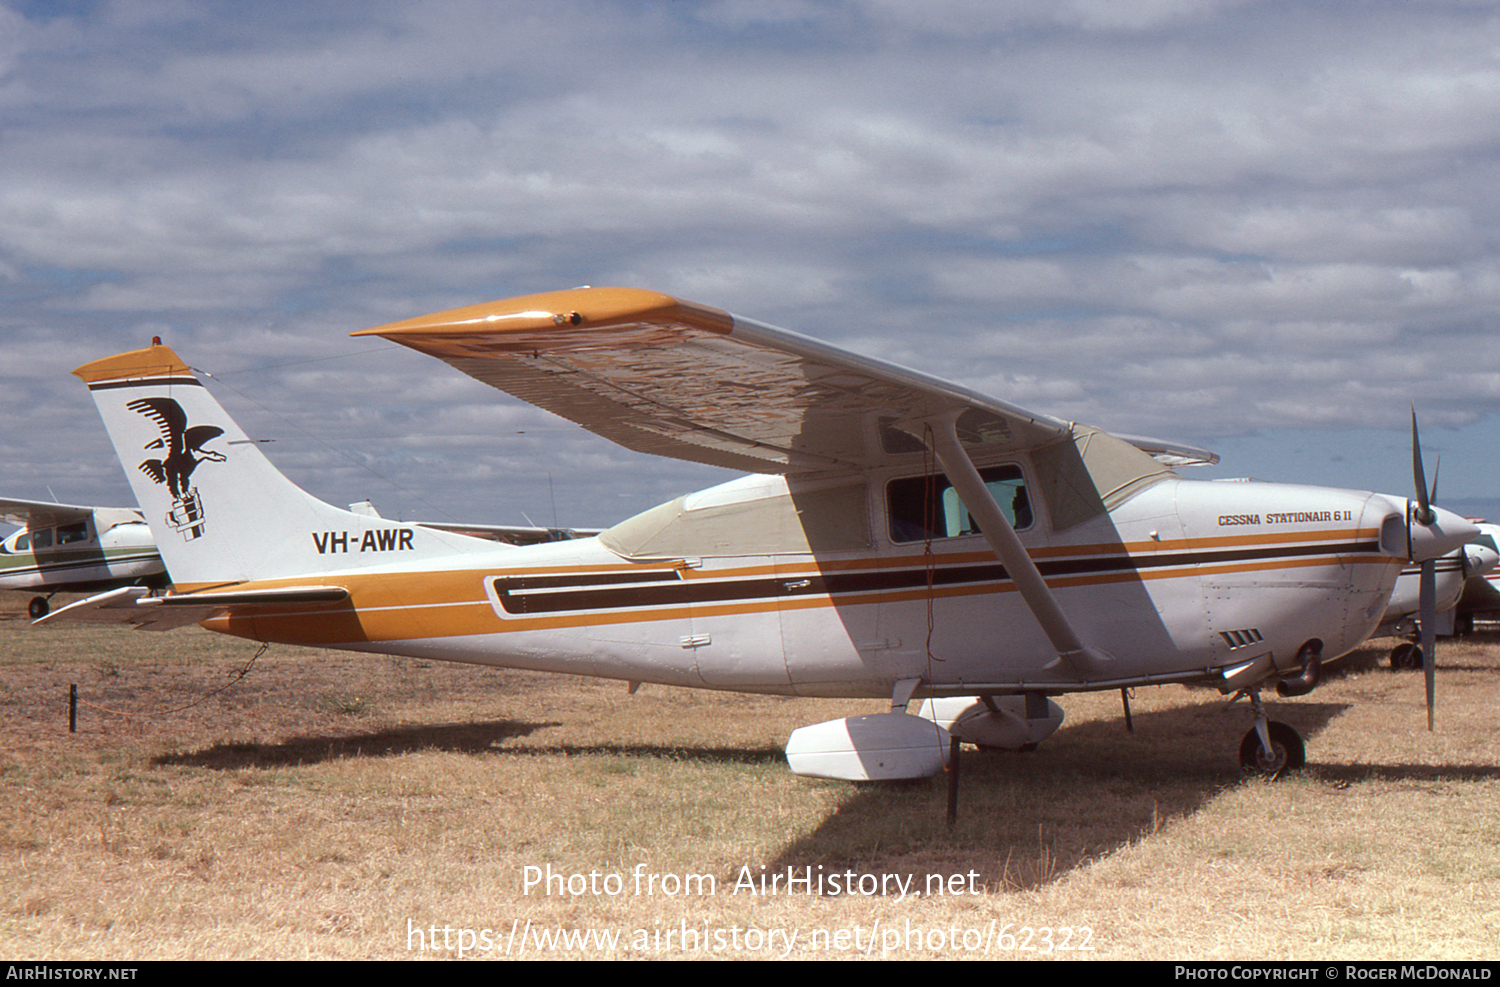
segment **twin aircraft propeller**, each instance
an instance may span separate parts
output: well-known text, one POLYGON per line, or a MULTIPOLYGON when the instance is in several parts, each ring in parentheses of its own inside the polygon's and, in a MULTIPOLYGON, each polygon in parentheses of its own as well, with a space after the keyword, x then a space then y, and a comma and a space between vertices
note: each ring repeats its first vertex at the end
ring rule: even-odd
POLYGON ((1256 721, 1240 747, 1246 765, 1274 772, 1303 759, 1302 739, 1284 724, 1269 722, 1260 695, 1265 687, 1300 695, 1316 684, 1319 664, 1356 648, 1381 621, 1399 573, 1411 559, 1429 573, 1432 561, 1475 537, 1470 523, 1433 505, 1418 463, 1414 503, 1365 491, 1187 480, 1134 444, 1101 430, 1021 409, 931 376, 860 356, 785 330, 646 290, 585 288, 469 306, 355 334, 376 335, 444 360, 470 376, 565 417, 630 449, 739 469, 752 475, 680 498, 583 539, 507 548, 465 535, 358 514, 323 504, 284 479, 169 348, 158 345, 80 366, 75 372, 91 390, 175 585, 165 597, 127 587, 57 611, 47 619, 123 614, 154 629, 196 622, 217 631, 260 640, 751 693, 889 699, 892 711, 797 730, 787 745, 795 771, 840 779, 914 778, 941 771, 950 731, 961 739, 992 747, 1024 747, 1044 739, 1062 719, 1052 696, 1178 682, 1250 696, 1256 721), (181 449, 163 437, 164 421, 181 425, 181 449), (151 446, 180 453, 175 471, 151 446), (162 459, 160 475, 140 467, 142 457, 162 459))

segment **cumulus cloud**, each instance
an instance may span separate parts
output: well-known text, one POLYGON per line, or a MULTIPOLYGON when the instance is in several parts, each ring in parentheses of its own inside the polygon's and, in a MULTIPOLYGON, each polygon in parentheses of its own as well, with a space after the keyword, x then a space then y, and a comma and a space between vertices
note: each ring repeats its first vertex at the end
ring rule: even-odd
MULTIPOLYGON (((164 334, 197 366, 256 375, 255 399, 319 426, 335 449, 379 440, 366 454, 407 491, 447 474, 445 512, 501 511, 495 489, 515 481, 520 499, 538 499, 533 455, 573 464, 568 498, 584 522, 719 474, 636 458, 560 424, 519 453, 498 437, 532 411, 407 351, 374 352, 347 331, 480 300, 580 284, 627 283, 666 290, 926 370, 1048 413, 1205 444, 1261 428, 1397 426, 1411 398, 1430 402, 1437 422, 1480 422, 1500 409, 1500 354, 1485 344, 1500 288, 1493 105, 1500 86, 1496 23, 1485 5, 1384 3, 1303 7, 1250 0, 841 2, 710 0, 693 3, 338 3, 257 10, 206 0, 8 7, 0 0, 0 339, 7 347, 3 414, 6 450, 31 485, 63 465, 41 437, 63 424, 104 456, 72 364, 164 334), (290 368, 298 358, 330 361, 311 370, 290 368)), ((364 472, 305 447, 292 465, 301 482, 333 501, 366 495, 364 472)))

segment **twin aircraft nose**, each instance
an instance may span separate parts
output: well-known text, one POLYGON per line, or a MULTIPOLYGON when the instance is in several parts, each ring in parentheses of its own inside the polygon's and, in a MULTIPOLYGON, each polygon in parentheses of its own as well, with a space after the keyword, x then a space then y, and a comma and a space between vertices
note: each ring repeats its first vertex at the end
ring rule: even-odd
POLYGON ((1464 548, 1465 558, 1465 571, 1469 576, 1482 575, 1488 572, 1500 563, 1500 553, 1484 544, 1470 543, 1464 548))

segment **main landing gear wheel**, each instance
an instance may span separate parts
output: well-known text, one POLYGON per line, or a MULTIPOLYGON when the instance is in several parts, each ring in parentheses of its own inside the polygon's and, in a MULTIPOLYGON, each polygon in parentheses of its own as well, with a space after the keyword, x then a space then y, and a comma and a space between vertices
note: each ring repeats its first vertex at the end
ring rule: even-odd
POLYGON ((1301 769, 1306 763, 1305 743, 1295 729, 1283 722, 1269 721, 1267 727, 1271 742, 1271 749, 1268 753, 1263 749, 1259 733, 1253 728, 1247 732, 1240 746, 1240 765, 1246 773, 1277 777, 1286 771, 1301 769))
POLYGON ((1412 643, 1404 643, 1392 649, 1389 656, 1390 667, 1394 670, 1414 670, 1423 668, 1423 655, 1420 646, 1412 643))
POLYGON ((34 620, 46 616, 50 611, 50 605, 48 599, 44 597, 39 596, 31 599, 28 608, 30 618, 34 620))

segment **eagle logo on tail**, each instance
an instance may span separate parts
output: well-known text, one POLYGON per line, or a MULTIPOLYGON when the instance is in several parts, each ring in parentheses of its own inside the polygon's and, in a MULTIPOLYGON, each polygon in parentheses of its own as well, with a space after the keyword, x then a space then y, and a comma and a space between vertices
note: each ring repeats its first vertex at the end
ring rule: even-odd
POLYGON ((188 426, 186 414, 176 400, 171 398, 155 397, 130 401, 126 407, 154 421, 160 429, 161 436, 144 446, 146 450, 165 449, 165 457, 142 461, 138 468, 157 483, 166 485, 173 496, 173 505, 166 516, 167 523, 180 532, 188 542, 200 537, 204 530, 202 505, 197 491, 190 483, 191 475, 199 464, 205 461, 224 462, 225 454, 201 448, 204 444, 223 434, 223 428, 209 425, 188 426))

